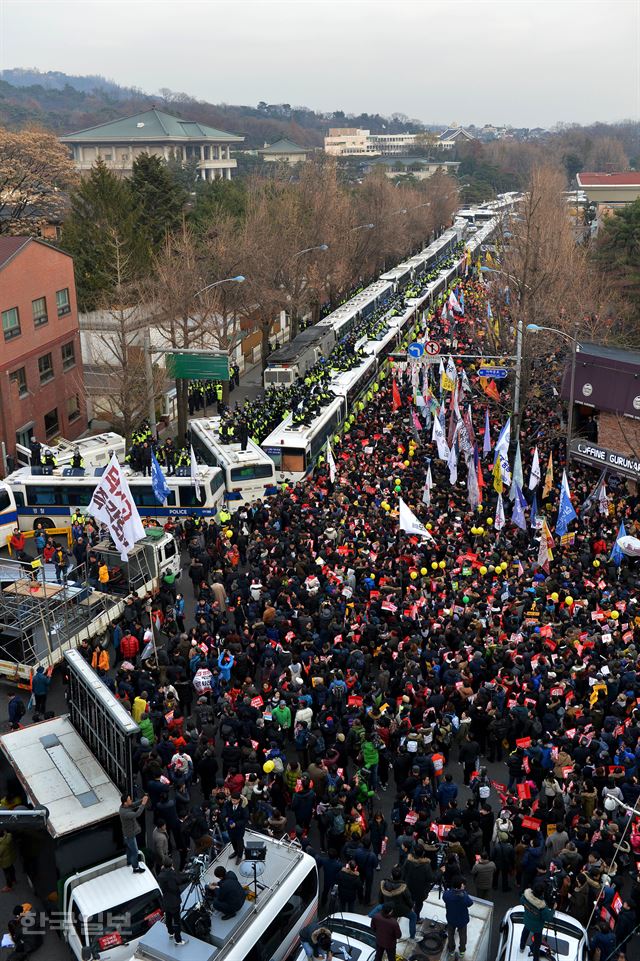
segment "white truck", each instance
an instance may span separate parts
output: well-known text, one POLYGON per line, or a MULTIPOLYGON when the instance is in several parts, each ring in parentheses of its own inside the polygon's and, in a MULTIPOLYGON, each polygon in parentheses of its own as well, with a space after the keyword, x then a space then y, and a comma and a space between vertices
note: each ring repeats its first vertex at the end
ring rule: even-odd
POLYGON ((59 931, 78 961, 83 957, 83 949, 92 949, 99 961, 123 961, 130 958, 141 936, 162 916, 161 892, 150 869, 135 875, 124 857, 119 813, 121 793, 133 791, 132 747, 140 729, 76 651, 66 654, 69 676, 68 715, 24 727, 0 736, 0 758, 12 795, 18 790, 26 804, 24 810, 0 811, 0 822, 8 830, 14 832, 25 872, 36 894, 52 907, 43 927, 59 931), (19 819, 29 817, 28 805, 45 812, 44 826, 22 827, 19 819))
POLYGON ((19 562, 4 561, 0 563, 0 676, 19 684, 27 683, 39 665, 51 669, 62 660, 65 651, 75 649, 82 640, 100 637, 123 612, 127 594, 136 594, 142 597, 158 588, 163 579, 172 584, 181 575, 181 561, 179 545, 173 536, 160 528, 148 528, 147 536, 136 544, 127 561, 123 562, 119 554, 109 542, 100 542, 95 548, 106 560, 110 570, 117 567, 122 571, 121 593, 101 592, 70 576, 64 585, 58 585, 54 565, 46 565, 28 573, 19 562))
POLYGON ((252 830, 246 830, 244 838, 244 859, 238 867, 232 846, 228 844, 201 873, 197 872, 182 896, 183 925, 188 943, 186 947, 173 943, 163 922, 156 923, 138 942, 132 961, 178 961, 187 957, 191 961, 284 961, 292 956, 299 944, 299 932, 316 918, 318 904, 318 874, 315 859, 287 841, 274 839, 252 830), (235 873, 249 895, 234 917, 224 919, 221 913, 210 906, 205 894, 206 885, 217 881, 214 871, 219 866, 235 873))

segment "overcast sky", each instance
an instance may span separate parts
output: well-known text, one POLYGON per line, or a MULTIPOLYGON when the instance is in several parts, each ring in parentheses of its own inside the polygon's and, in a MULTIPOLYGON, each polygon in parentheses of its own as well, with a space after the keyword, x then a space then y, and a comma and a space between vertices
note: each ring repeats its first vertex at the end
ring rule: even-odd
POLYGON ((165 87, 213 102, 255 104, 261 100, 307 106, 324 111, 403 113, 429 123, 508 123, 518 126, 550 126, 558 122, 610 121, 640 117, 640 0, 351 0, 79 0, 0 0, 0 66, 29 67, 78 74, 97 73, 152 94, 165 87))

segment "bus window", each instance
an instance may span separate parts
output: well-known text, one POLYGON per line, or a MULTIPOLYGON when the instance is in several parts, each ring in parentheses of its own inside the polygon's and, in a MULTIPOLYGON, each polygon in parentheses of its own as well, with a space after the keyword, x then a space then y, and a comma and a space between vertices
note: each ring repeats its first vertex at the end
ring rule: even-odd
POLYGON ((9 493, 5 488, 0 487, 0 513, 4 512, 10 508, 12 504, 11 498, 9 493))
POLYGON ((224 475, 221 473, 214 478, 210 481, 210 489, 212 500, 215 501, 215 497, 217 493, 224 485, 224 475))
POLYGON ((268 455, 273 462, 275 469, 280 470, 282 465, 282 447, 271 447, 267 448, 262 448, 268 455))
POLYGON ((29 485, 27 488, 27 500, 30 505, 35 506, 56 506, 56 493, 54 487, 35 486, 29 485))
POLYGON ((202 485, 200 487, 200 497, 196 497, 196 492, 194 488, 187 486, 180 486, 180 507, 196 507, 200 506, 204 503, 206 495, 202 485))
POLYGON ((273 468, 271 464, 256 464, 231 469, 230 476, 232 482, 239 482, 254 479, 265 478, 269 478, 273 476, 273 468))
MULTIPOLYGON (((152 486, 131 485, 131 492, 136 506, 141 507, 160 507, 160 506, 153 492, 152 486)), ((167 497, 167 504, 171 506, 175 506, 175 494, 172 490, 167 497)))
POLYGON ((293 472, 305 472, 305 454, 304 450, 298 449, 288 449, 286 448, 282 450, 281 463, 281 470, 293 472))

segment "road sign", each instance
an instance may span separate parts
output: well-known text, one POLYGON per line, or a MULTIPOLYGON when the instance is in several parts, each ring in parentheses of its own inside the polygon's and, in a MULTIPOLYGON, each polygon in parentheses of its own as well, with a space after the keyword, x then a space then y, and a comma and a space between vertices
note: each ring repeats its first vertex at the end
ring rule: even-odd
POLYGON ((424 352, 424 345, 418 342, 414 342, 408 346, 407 351, 408 356, 412 358, 420 358, 424 352))
POLYGON ((478 376, 483 377, 488 377, 496 379, 505 379, 508 375, 508 371, 506 368, 496 367, 482 367, 478 369, 478 376))
POLYGON ((168 376, 173 379, 212 379, 223 381, 229 381, 229 364, 228 357, 204 353, 200 355, 177 352, 167 355, 166 366, 168 376))
POLYGON ((431 341, 426 343, 425 348, 426 353, 432 356, 439 354, 440 350, 439 345, 435 342, 431 341))

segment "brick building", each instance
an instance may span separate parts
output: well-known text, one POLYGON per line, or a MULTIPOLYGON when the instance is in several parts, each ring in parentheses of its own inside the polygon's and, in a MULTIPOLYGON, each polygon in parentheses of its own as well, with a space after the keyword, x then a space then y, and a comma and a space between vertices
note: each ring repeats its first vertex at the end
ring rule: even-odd
POLYGON ((0 236, 0 313, 2 324, 0 339, 0 439, 9 455, 14 455, 16 442, 27 446, 32 435, 44 444, 51 443, 60 436, 73 440, 86 430, 87 425, 73 263, 69 255, 43 241, 28 237, 0 236))
MULTIPOLYGON (((571 451, 575 459, 601 469, 606 469, 640 486, 640 352, 619 347, 581 342, 577 348, 573 390, 574 424, 571 451)), ((569 402, 571 394, 571 366, 567 362, 562 385, 562 397, 569 402)))

